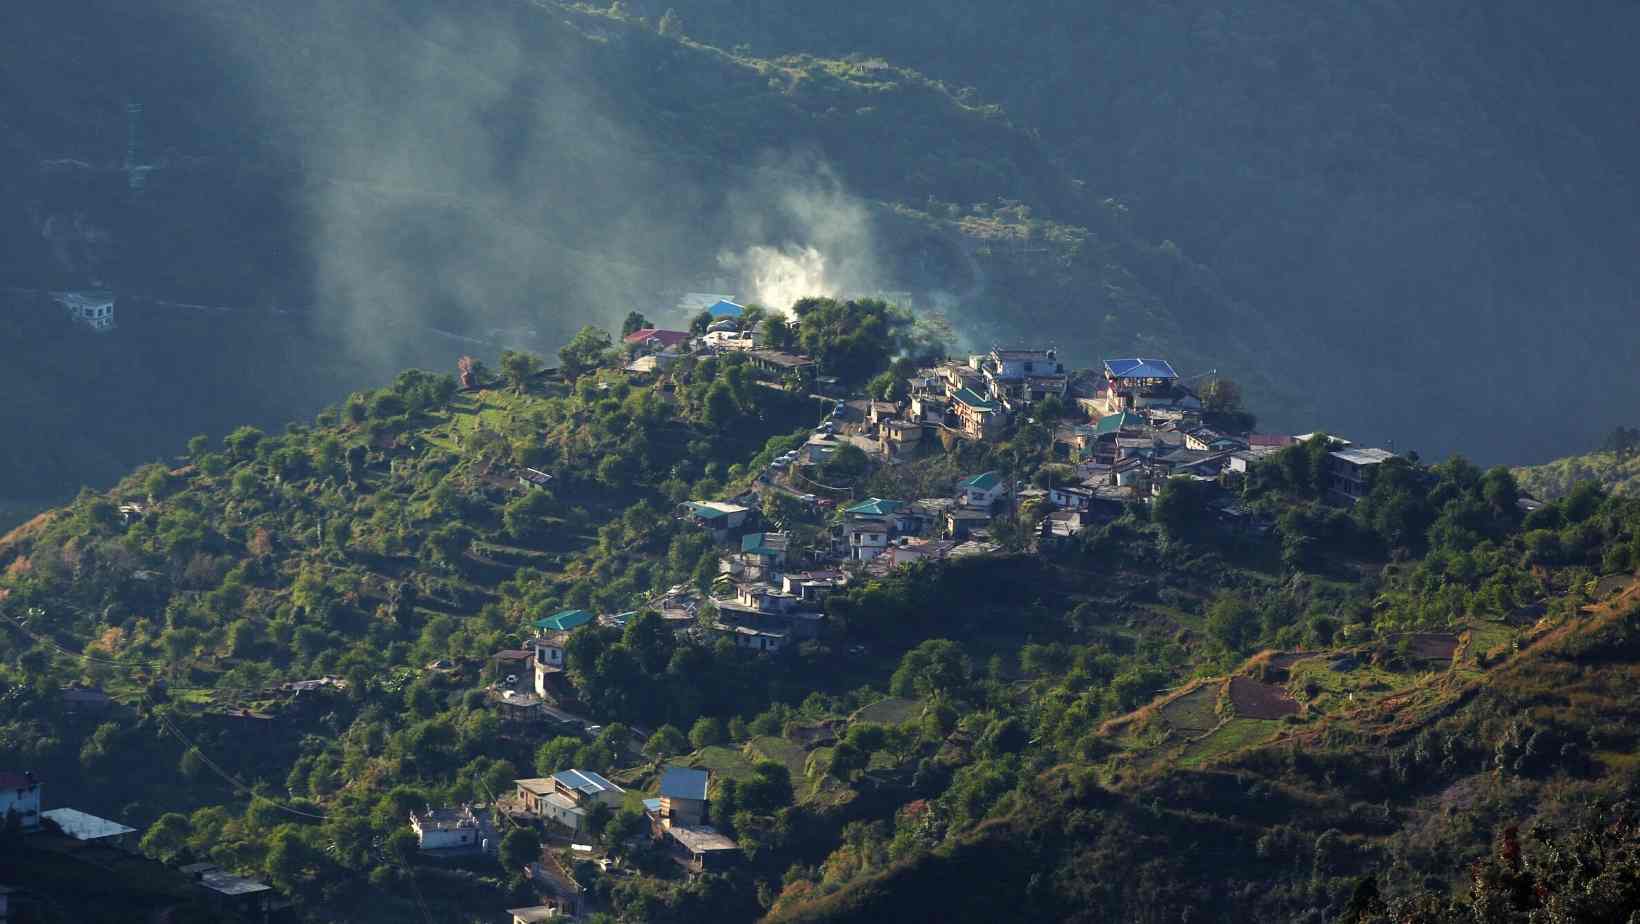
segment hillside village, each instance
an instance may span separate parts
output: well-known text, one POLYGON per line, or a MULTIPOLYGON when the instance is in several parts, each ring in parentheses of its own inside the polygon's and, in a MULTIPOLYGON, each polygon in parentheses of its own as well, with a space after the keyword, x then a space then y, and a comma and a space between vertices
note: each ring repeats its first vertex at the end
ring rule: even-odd
MULTIPOLYGON (((1277 521, 1247 490, 1273 460, 1304 460, 1317 502, 1341 514, 1368 497, 1394 452, 1319 433, 1260 432, 1228 378, 1183 374, 1163 357, 1114 357, 1090 369, 1067 369, 1052 347, 999 348, 960 358, 883 356, 848 381, 797 348, 804 318, 780 319, 720 297, 671 330, 633 316, 619 340, 590 330, 588 357, 566 346, 563 369, 543 369, 516 355, 502 357, 502 378, 468 356, 444 386, 420 373, 349 409, 357 444, 330 450, 333 491, 391 484, 429 451, 467 454, 472 490, 509 518, 493 539, 430 540, 420 555, 436 568, 512 577, 503 594, 517 594, 530 570, 507 561, 543 562, 549 555, 501 542, 524 534, 513 511, 537 511, 577 473, 574 461, 518 451, 502 453, 483 422, 514 423, 516 402, 535 394, 599 397, 627 387, 680 402, 700 370, 716 367, 751 404, 762 394, 780 401, 765 426, 782 435, 739 440, 764 447, 754 463, 721 469, 723 490, 671 495, 652 531, 672 534, 671 547, 704 548, 694 579, 600 606, 593 595, 546 595, 485 659, 450 656, 386 670, 314 655, 308 662, 327 671, 208 695, 202 716, 217 741, 274 740, 333 717, 342 702, 384 693, 423 709, 441 698, 487 714, 483 747, 543 748, 535 766, 460 787, 461 799, 396 804, 395 849, 421 863, 460 869, 500 860, 522 901, 502 910, 515 924, 601 914, 610 908, 610 882, 705 880, 758 863, 768 815, 784 803, 844 804, 869 792, 902 799, 919 790, 908 769, 869 755, 895 749, 884 729, 915 726, 920 697, 941 700, 914 684, 841 717, 774 705, 755 723, 728 736, 720 719, 702 717, 690 731, 626 723, 593 688, 597 646, 646 638, 661 651, 716 651, 746 677, 774 679, 793 669, 846 671, 875 657, 875 641, 838 627, 835 602, 943 564, 997 562, 1042 581, 1055 560, 1091 553, 1085 537, 1128 523, 1182 523, 1222 544, 1268 545, 1277 521), (429 407, 470 405, 417 430, 395 424, 406 385, 430 389, 429 407), (895 497, 865 486, 885 483, 919 487, 895 497), (744 740, 755 764, 721 745, 744 740), (792 432, 806 410, 814 425, 792 432)), ((1243 671, 1156 689, 1167 673, 1150 668, 1125 676, 1083 748, 1125 754, 1114 766, 1146 767, 1181 745, 1190 760, 1207 738, 1270 734, 1302 713, 1322 716, 1370 688, 1334 679, 1316 687, 1318 657, 1340 678, 1366 656, 1329 626, 1315 648, 1277 653, 1243 671), (1315 688, 1300 700, 1284 685, 1289 677, 1315 688)), ((5 769, 32 798, 23 826, 116 861, 149 839, 136 827, 65 808, 59 821, 39 806, 40 781, 5 769)), ((178 870, 199 898, 228 913, 271 919, 294 908, 270 883, 186 854, 178 870)), ((1505 631, 1473 626, 1376 642, 1389 660, 1434 669, 1494 657, 1505 631)), ((459 606, 462 592, 443 582, 383 587, 377 622, 413 625, 420 605, 459 606)), ((173 515, 160 488, 121 492, 106 515, 108 530, 137 536, 173 515)), ((126 707, 95 684, 65 686, 59 708, 93 722, 120 716, 126 707)), ((139 569, 124 581, 134 599, 164 599, 173 576, 139 569)), ((48 611, 38 606, 9 621, 16 633, 70 657, 79 655, 36 631, 48 611)), ((1197 636, 1203 624, 1169 614, 1157 627, 1114 639, 1197 636)), ((188 692, 148 677, 135 711, 188 692)), ((939 725, 932 747, 974 747, 974 733, 939 725)), ((1530 611, 1528 589, 1499 597, 1510 616, 1530 611)), ((1523 495, 1507 504, 1511 522, 1546 506, 1523 495)), ((722 440, 756 423, 744 413, 716 424, 722 440)), ((147 477, 154 484, 199 477, 193 465, 147 477)), ((108 659, 98 674, 112 683, 126 667, 108 659)), ((1177 593, 1146 611, 1177 615, 1177 593)), ((195 752, 201 750, 167 718, 163 727, 195 752)), ((275 547, 265 530, 248 544, 275 547)), ((237 792, 239 779, 209 764, 237 792)), ((1399 463, 1420 484, 1433 478, 1399 463)))
MULTIPOLYGON (((676 633, 728 640, 751 656, 771 658, 826 633, 825 599, 849 585, 919 562, 988 555, 1002 550, 991 531, 993 520, 1029 507, 1039 512, 1038 528, 1024 543, 1026 549, 1049 548, 1158 497, 1173 478, 1202 486, 1198 499, 1227 532, 1265 533, 1273 525, 1238 504, 1238 483, 1257 463, 1286 447, 1314 439, 1329 440, 1329 497, 1347 507, 1367 494, 1371 470, 1396 454, 1319 434, 1252 433, 1231 383, 1211 377, 1199 388, 1163 358, 1107 358, 1098 369, 1067 370, 1052 348, 1001 349, 920 368, 896 387, 897 401, 846 393, 811 357, 770 348, 742 318, 745 308, 724 297, 704 307, 693 332, 641 326, 623 336, 628 376, 665 385, 667 371, 686 358, 743 354, 767 385, 810 395, 824 416, 802 445, 775 457, 742 494, 682 502, 676 515, 722 548, 718 574, 709 594, 681 585, 644 605, 676 633), (958 479, 942 497, 870 498, 823 483, 822 467, 840 453, 859 452, 874 466, 903 465, 947 450, 956 441, 995 443, 1051 412, 1051 458, 1075 473, 1063 483, 1029 484, 1007 469, 989 469, 958 479), (819 512, 831 522, 818 543, 801 547, 763 512, 772 494, 819 512)), ((543 634, 494 656, 495 700, 515 722, 571 722, 595 734, 603 726, 575 713, 575 692, 563 672, 571 632, 590 623, 625 629, 638 611, 598 615, 576 608, 541 617, 532 625, 543 634)), ((710 772, 673 766, 661 775, 656 796, 642 800, 650 835, 690 874, 732 866, 740 847, 710 825, 710 772)), ((511 821, 539 825, 548 842, 568 844, 587 828, 590 816, 621 805, 626 791, 594 771, 573 768, 545 778, 515 780, 517 791, 496 803, 496 812, 511 821)), ((577 914, 580 894, 567 873, 532 864, 528 872, 544 904, 508 910, 516 924, 577 914)), ((486 823, 463 806, 439 811, 457 818, 462 844, 483 842, 486 823)), ((450 840, 416 827, 424 849, 437 849, 450 840)))

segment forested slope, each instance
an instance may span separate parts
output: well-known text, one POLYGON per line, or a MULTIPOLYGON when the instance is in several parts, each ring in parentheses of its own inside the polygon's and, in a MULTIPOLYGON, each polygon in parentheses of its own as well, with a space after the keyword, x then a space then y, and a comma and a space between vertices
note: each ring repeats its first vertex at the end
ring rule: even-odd
MULTIPOLYGON (((774 458, 806 437, 787 428, 825 412, 736 356, 686 358, 660 383, 629 382, 599 331, 582 332, 553 375, 518 353, 466 392, 448 375, 411 371, 275 435, 249 428, 186 446, 187 466, 153 466, 0 539, 0 765, 37 769, 58 801, 143 827, 143 852, 173 866, 203 859, 271 880, 307 920, 484 919, 532 898, 515 872, 536 849, 527 836, 454 872, 417 856, 404 819, 415 807, 492 800, 517 778, 585 767, 646 795, 670 761, 713 771, 713 821, 741 843, 743 865, 694 879, 632 834, 644 822, 632 804, 613 812, 591 838, 614 869, 567 859, 601 911, 617 921, 984 919, 1025 909, 1033 918, 1175 920, 1188 908, 1225 921, 1333 920, 1370 877, 1385 903, 1441 892, 1511 824, 1576 822, 1583 806, 1628 795, 1636 756, 1633 629, 1640 506, 1588 484, 1529 514, 1507 469, 1391 460, 1375 471, 1367 497, 1348 511, 1327 504, 1327 440, 1290 447, 1220 487, 1180 478, 1062 542, 1047 541, 1039 501, 999 506, 991 552, 854 576, 825 603, 825 631, 770 660, 707 632, 724 551, 673 510, 680 500, 742 497, 774 458), (507 675, 493 657, 524 645, 541 617, 573 607, 620 615, 625 625, 587 625, 568 639, 561 705, 590 723, 518 723, 492 688, 507 675), (700 593, 706 616, 674 633, 655 610, 675 593, 700 593), (99 684, 114 700, 100 716, 67 708, 64 684, 99 684), (544 489, 518 480, 524 465, 548 476, 544 489)), ((1006 468, 1032 484, 1063 483, 1044 406, 1000 442, 942 445, 906 465, 873 466, 862 453, 840 453, 813 476, 856 497, 942 496, 962 474, 1006 468)), ((873 379, 909 341, 909 320, 877 302, 815 303, 810 342, 851 384, 873 379)), ((792 554, 827 563, 838 516, 775 489, 758 513, 788 532, 792 554)))

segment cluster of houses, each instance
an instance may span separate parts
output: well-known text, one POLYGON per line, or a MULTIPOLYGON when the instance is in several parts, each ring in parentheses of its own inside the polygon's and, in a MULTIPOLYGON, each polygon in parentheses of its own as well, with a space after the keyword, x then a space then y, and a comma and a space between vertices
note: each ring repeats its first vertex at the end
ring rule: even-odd
POLYGON ((742 320, 746 309, 728 296, 700 295, 688 301, 687 309, 691 318, 704 312, 711 319, 705 332, 697 334, 684 330, 645 328, 633 332, 622 338, 631 360, 624 368, 630 375, 641 376, 664 373, 686 355, 744 354, 754 367, 781 380, 792 378, 811 382, 817 377, 818 363, 811 357, 786 352, 760 342, 758 333, 742 320))
MULTIPOLYGON (((751 653, 774 654, 824 634, 824 600, 854 578, 918 562, 985 554, 999 548, 992 538, 994 519, 1035 505, 1039 547, 1068 540, 1091 525, 1119 517, 1128 505, 1148 503, 1170 479, 1189 478, 1220 489, 1230 487, 1264 457, 1312 437, 1215 430, 1202 400, 1166 359, 1137 357, 1104 360, 1098 370, 1067 371, 1052 349, 997 350, 920 370, 910 378, 901 401, 840 400, 803 446, 776 459, 751 490, 729 499, 697 499, 680 504, 679 516, 720 545, 720 572, 709 595, 681 586, 651 604, 675 630, 720 637, 751 653), (826 489, 816 470, 845 444, 853 445, 885 465, 906 461, 941 444, 929 434, 974 441, 1000 441, 1050 399, 1058 403, 1051 453, 1063 478, 1032 488, 1002 469, 976 472, 958 481, 944 497, 904 498, 816 496, 826 489), (824 540, 797 550, 790 535, 761 522, 762 492, 780 492, 817 508, 838 508, 824 540)), ((537 621, 538 636, 520 650, 497 653, 498 697, 518 710, 547 710, 569 692, 560 684, 567 633, 596 620, 620 626, 632 613, 604 617, 573 609, 537 621)), ((1331 437, 1329 494, 1345 505, 1365 496, 1369 469, 1395 456, 1331 437)), ((1259 531, 1270 527, 1239 505, 1234 490, 1207 491, 1216 514, 1231 527, 1259 531)), ((627 339, 662 352, 684 344, 688 334, 642 329, 627 339)), ((738 317, 739 306, 722 299, 704 309, 728 323, 738 317)))
MULTIPOLYGON (((95 863, 96 850, 114 850, 126 854, 137 852, 137 828, 72 808, 44 808, 43 783, 31 772, 0 771, 0 821, 16 825, 23 833, 45 836, 48 832, 74 842, 75 854, 95 863)), ((200 895, 217 913, 265 921, 274 913, 290 907, 291 903, 265 882, 229 872, 213 862, 200 862, 181 867, 179 871, 201 890, 200 895)), ((29 905, 28 883, 0 884, 0 898, 21 908, 29 905)))
MULTIPOLYGON (((654 797, 640 798, 599 773, 584 769, 567 769, 546 777, 515 780, 515 789, 491 807, 465 805, 410 813, 410 825, 423 852, 434 854, 493 849, 496 834, 491 822, 533 826, 546 835, 546 843, 568 844, 573 851, 590 853, 591 847, 575 841, 589 830, 589 816, 595 811, 613 811, 629 803, 641 804, 647 824, 647 839, 691 875, 719 871, 735 865, 742 856, 737 842, 711 825, 710 771, 672 765, 661 773, 654 797)), ((584 889, 556 858, 551 845, 521 871, 534 890, 538 904, 506 910, 514 922, 536 922, 574 918, 586 910, 584 889)))

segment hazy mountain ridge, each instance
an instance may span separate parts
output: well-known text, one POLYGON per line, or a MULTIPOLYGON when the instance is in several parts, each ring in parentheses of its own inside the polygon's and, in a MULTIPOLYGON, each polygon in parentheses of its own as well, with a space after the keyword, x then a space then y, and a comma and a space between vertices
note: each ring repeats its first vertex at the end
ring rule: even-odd
MULTIPOLYGON (((83 360, 108 345, 31 341, 7 370, 41 397, 10 409, 18 427, 34 426, 52 464, 13 465, 11 493, 50 494, 110 478, 117 467, 77 464, 72 432, 96 432, 107 417, 66 395, 128 393, 139 409, 101 448, 126 468, 203 429, 220 433, 248 417, 269 425, 408 364, 442 365, 462 347, 427 334, 428 327, 550 351, 581 323, 666 307, 664 292, 726 274, 760 275, 754 256, 796 265, 799 287, 906 290, 952 318, 977 348, 1017 340, 1026 328, 1082 363, 1105 351, 1163 352, 1197 372, 1211 341, 1217 355, 1252 354, 1265 335, 1257 316, 1226 298, 1210 272, 1135 235, 1129 214, 1072 183, 1033 135, 997 108, 961 97, 911 71, 813 59, 756 60, 681 40, 609 14, 501 1, 457 8, 433 0, 348 7, 210 2, 158 12, 82 0, 41 10, 8 38, 8 76, 24 105, 0 112, 10 130, 0 222, 9 242, 2 282, 31 290, 104 283, 123 294, 297 314, 274 339, 283 362, 259 378, 292 385, 270 393, 231 374, 236 322, 207 314, 179 322, 136 300, 120 306, 113 340, 135 369, 83 360), (178 376, 163 366, 188 369, 180 377, 227 399, 252 388, 257 400, 226 416, 144 381, 178 376), (124 164, 129 102, 141 102, 137 159, 154 167, 135 192, 124 164), (304 387, 318 366, 360 371, 304 387), (78 234, 59 241, 41 236, 49 223, 78 234), (220 351, 222 368, 196 358, 220 351), (166 413, 142 421, 142 404, 166 413)), ((1264 407, 1302 422, 1309 398, 1260 368, 1235 370, 1264 407)), ((15 301, 10 312, 38 312, 42 301, 15 301)))
POLYGON ((1325 414, 1332 427, 1438 454, 1461 450, 1491 460, 1541 461, 1562 446, 1588 445, 1620 418, 1636 394, 1627 359, 1636 349, 1635 210, 1640 204, 1640 133, 1630 117, 1640 74, 1620 37, 1640 26, 1634 5, 1611 0, 1565 7, 1522 2, 1488 3, 1201 2, 1154 6, 1038 0, 1016 4, 809 4, 787 0, 636 0, 627 6, 657 18, 673 7, 685 32, 762 55, 800 52, 902 63, 999 104, 1037 133, 1068 174, 1133 207, 1132 220, 1146 238, 1174 241, 1263 321, 1261 352, 1284 370, 1333 382, 1325 414), (1558 413, 1569 404, 1593 413, 1587 422, 1558 413), (1529 390, 1550 401, 1499 400, 1529 390))

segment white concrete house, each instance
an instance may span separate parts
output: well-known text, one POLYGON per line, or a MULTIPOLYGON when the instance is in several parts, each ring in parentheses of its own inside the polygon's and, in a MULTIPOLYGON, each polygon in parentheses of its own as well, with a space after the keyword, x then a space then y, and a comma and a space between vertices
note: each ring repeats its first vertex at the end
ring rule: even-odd
POLYGON ((463 804, 457 807, 436 809, 429 807, 421 812, 411 811, 410 816, 411 829, 417 834, 420 849, 433 850, 457 848, 471 848, 480 844, 482 837, 482 827, 479 820, 469 805, 463 804))

